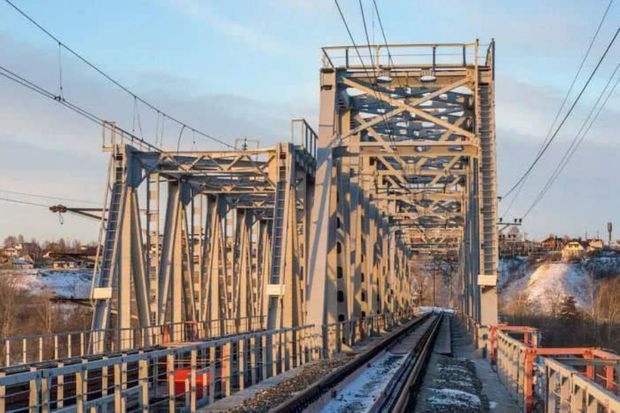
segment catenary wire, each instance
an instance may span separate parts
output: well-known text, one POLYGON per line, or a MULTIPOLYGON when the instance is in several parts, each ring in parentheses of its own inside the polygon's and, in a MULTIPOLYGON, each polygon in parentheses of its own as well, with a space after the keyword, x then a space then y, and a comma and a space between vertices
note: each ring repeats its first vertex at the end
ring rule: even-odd
POLYGON ((193 127, 173 116, 165 112, 158 108, 153 104, 138 95, 90 61, 66 44, 30 16, 10 0, 4 1, 31 23, 53 40, 59 45, 85 64, 94 70, 109 81, 141 103, 177 124, 182 127, 194 132, 200 136, 230 148, 235 148, 221 139, 193 127))
POLYGON ((40 194, 31 193, 27 192, 14 191, 12 190, 0 189, 0 193, 5 193, 15 195, 20 195, 38 198, 64 201, 73 202, 85 203, 99 206, 100 202, 71 198, 40 194))
POLYGON ((94 123, 103 127, 109 130, 118 130, 130 137, 133 142, 137 142, 155 151, 161 151, 159 148, 127 131, 117 126, 113 127, 105 122, 103 119, 73 103, 56 95, 50 91, 35 83, 0 65, 0 75, 47 98, 51 99, 77 113, 94 123))
POLYGON ((0 197, 0 201, 1 201, 20 204, 25 205, 40 207, 49 208, 49 206, 44 204, 27 201, 12 199, 10 198, 0 197))
MULTIPOLYGON (((554 117, 552 122, 549 127, 537 154, 540 154, 550 137, 560 115, 565 107, 569 97, 572 92, 577 80, 583 69, 585 63, 590 54, 592 48, 605 21, 609 11, 614 1, 615 0, 610 0, 596 29, 594 34, 591 39, 584 55, 565 95, 561 104, 554 117)), ((510 203, 502 215, 507 215, 512 208, 516 200, 519 196, 529 177, 528 175, 519 186, 518 190, 512 198, 510 203)))
POLYGON ((558 125, 551 137, 524 173, 519 179, 505 194, 502 198, 505 198, 517 188, 532 171, 542 156, 547 150, 562 128, 565 123, 572 113, 574 109, 591 82, 611 48, 615 42, 620 31, 620 27, 616 31, 612 39, 608 44, 588 78, 566 113, 558 125))
POLYGON ((620 79, 618 79, 608 91, 608 89, 620 66, 619 64, 615 69, 591 110, 578 131, 570 145, 565 152, 563 156, 544 186, 538 194, 534 201, 526 211, 522 218, 526 218, 551 188, 566 166, 580 145, 588 134, 591 128, 596 121, 615 89, 620 79), (605 98, 600 106, 599 103, 602 99, 604 95, 605 98))

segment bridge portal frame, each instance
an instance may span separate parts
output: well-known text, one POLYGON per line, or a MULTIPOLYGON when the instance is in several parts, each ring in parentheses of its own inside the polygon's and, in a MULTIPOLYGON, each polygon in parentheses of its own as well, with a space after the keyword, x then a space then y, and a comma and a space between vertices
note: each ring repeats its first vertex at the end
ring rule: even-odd
MULTIPOLYGON (((302 133, 302 144, 282 143, 270 148, 218 151, 172 151, 144 150, 129 144, 123 133, 113 128, 104 128, 104 149, 111 153, 109 182, 100 235, 100 245, 91 295, 94 307, 92 331, 110 331, 112 313, 116 314, 114 329, 118 343, 131 342, 131 337, 123 337, 135 326, 146 328, 170 323, 174 325, 185 323, 194 330, 218 320, 238 320, 240 326, 244 319, 265 318, 264 328, 298 327, 305 323, 305 290, 303 278, 307 267, 308 224, 315 165, 313 153, 315 136, 305 120, 293 122, 302 133)), ((175 331, 170 331, 170 340, 175 341, 175 331)), ((203 332, 195 331, 195 337, 204 336, 203 332)))
POLYGON ((497 323, 497 217, 494 100, 494 41, 482 55, 478 40, 470 44, 447 44, 343 46, 324 48, 324 63, 320 73, 319 147, 311 249, 309 292, 309 323, 322 324, 355 318, 412 304, 413 262, 423 256, 445 254, 459 257, 460 310, 479 326, 497 323))

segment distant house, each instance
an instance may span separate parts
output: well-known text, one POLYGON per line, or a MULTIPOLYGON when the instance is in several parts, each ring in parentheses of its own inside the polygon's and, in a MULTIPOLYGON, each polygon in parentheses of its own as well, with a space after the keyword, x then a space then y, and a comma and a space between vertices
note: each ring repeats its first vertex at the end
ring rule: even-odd
POLYGON ((586 241, 588 245, 587 247, 587 251, 589 252, 598 251, 602 250, 604 248, 604 244, 602 240, 600 239, 590 239, 586 241))
POLYGON ((542 241, 541 240, 540 246, 541 244, 542 248, 548 251, 562 251, 565 245, 565 241, 562 238, 555 236, 552 235, 542 241))
POLYGON ((52 268, 55 269, 74 269, 78 268, 78 264, 75 260, 71 259, 54 259, 52 262, 52 268))
POLYGON ((13 258, 11 264, 12 262, 12 265, 22 269, 33 269, 34 267, 31 258, 29 262, 29 260, 22 258, 13 258))
POLYGON ((577 260, 581 259, 585 254, 588 244, 579 240, 573 240, 566 243, 562 249, 562 258, 564 261, 577 260))
POLYGON ((9 257, 17 257, 19 253, 19 251, 14 247, 10 246, 5 248, 4 247, 3 254, 4 256, 9 257))

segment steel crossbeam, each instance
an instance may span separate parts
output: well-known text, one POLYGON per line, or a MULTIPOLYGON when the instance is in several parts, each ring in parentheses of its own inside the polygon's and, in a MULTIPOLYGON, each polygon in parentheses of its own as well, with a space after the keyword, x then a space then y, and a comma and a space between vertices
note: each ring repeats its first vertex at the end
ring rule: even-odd
POLYGON ((490 223, 496 217, 493 71, 494 67, 494 43, 482 56, 476 41, 472 44, 399 45, 369 46, 374 58, 363 63, 352 59, 354 47, 344 46, 324 48, 324 66, 321 72, 321 97, 317 179, 312 219, 312 250, 310 266, 309 299, 317 305, 309 309, 309 322, 321 324, 384 311, 392 311, 403 305, 410 305, 414 258, 422 254, 459 256, 462 293, 460 307, 476 324, 494 324, 497 318, 497 291, 490 279, 497 276, 497 231, 490 223), (455 49, 457 58, 438 61, 441 52, 455 49), (385 54, 392 46, 401 53, 386 61, 385 54), (414 56, 432 56, 432 62, 415 61, 414 56), (485 285, 477 284, 483 274, 485 285))

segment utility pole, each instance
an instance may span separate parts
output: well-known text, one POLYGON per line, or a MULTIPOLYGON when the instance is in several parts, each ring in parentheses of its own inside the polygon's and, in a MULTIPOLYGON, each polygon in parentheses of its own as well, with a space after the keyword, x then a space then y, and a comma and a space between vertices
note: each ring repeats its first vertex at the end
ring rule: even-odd
POLYGON ((612 240, 612 222, 608 222, 607 224, 608 238, 608 247, 611 248, 612 240))

